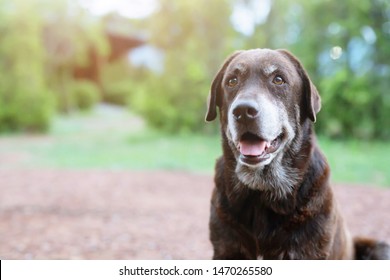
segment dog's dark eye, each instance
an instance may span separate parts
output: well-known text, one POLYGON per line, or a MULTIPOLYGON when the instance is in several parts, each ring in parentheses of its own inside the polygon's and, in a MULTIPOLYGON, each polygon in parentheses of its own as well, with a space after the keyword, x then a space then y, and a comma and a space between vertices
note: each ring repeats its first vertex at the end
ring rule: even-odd
POLYGON ((281 85, 285 83, 284 79, 280 76, 278 75, 276 76, 275 76, 272 82, 276 85, 281 85))
POLYGON ((229 87, 233 87, 237 85, 238 83, 238 78, 236 77, 229 79, 227 84, 228 84, 229 87))

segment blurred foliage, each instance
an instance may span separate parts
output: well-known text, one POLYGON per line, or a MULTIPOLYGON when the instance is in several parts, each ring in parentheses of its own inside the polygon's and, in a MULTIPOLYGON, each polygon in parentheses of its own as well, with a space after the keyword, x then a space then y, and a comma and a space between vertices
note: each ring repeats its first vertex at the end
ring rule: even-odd
POLYGON ((0 0, 0 126, 0 130, 44 130, 49 125, 52 114, 56 108, 63 112, 79 109, 74 94, 75 87, 82 104, 91 104, 95 103, 92 92, 98 89, 104 101, 127 106, 141 115, 149 124, 162 130, 178 132, 195 131, 217 131, 217 124, 205 125, 203 120, 206 107, 206 99, 212 79, 226 56, 236 49, 261 48, 286 48, 293 52, 302 62, 321 94, 323 103, 316 128, 320 133, 339 138, 350 137, 369 139, 390 139, 390 2, 386 0, 312 0, 223 0, 207 1, 157 0, 157 10, 151 15, 142 19, 124 19, 109 23, 106 18, 94 16, 79 5, 79 1, 59 0, 0 0), (128 56, 123 56, 122 60, 109 61, 110 45, 106 36, 107 24, 110 30, 115 29, 122 35, 130 36, 136 32, 144 37, 145 43, 162 53, 161 71, 143 66, 129 65, 128 56), (74 68, 92 65, 91 50, 99 58, 100 78, 94 90, 83 82, 75 82, 74 68), (241 24, 253 28, 246 32, 242 31, 232 19, 241 12, 241 24))
POLYGON ((88 110, 92 108, 93 106, 97 104, 100 99, 100 91, 97 85, 94 83, 88 80, 78 80, 73 82, 72 89, 72 96, 76 107, 81 110, 88 110))
POLYGON ((287 45, 303 62, 319 89, 323 103, 317 126, 318 131, 324 134, 335 137, 354 137, 367 139, 374 138, 390 139, 390 94, 388 90, 390 83, 390 2, 385 0, 339 1, 319 0, 310 2, 301 0, 294 4, 290 4, 291 18, 289 24, 291 31, 287 31, 286 36, 295 29, 297 33, 295 40, 290 41, 287 45), (338 56, 336 47, 343 52, 338 56))
POLYGON ((77 1, 59 0, 54 1, 46 0, 30 0, 41 4, 39 12, 45 20, 43 27, 43 40, 46 56, 47 81, 56 94, 56 98, 59 104, 58 108, 63 112, 68 112, 75 109, 73 102, 72 90, 73 72, 76 67, 81 67, 86 66, 92 63, 91 51, 102 56, 108 55, 109 51, 109 46, 104 34, 102 24, 99 20, 94 18, 77 5, 77 1))
POLYGON ((45 131, 49 126, 57 105, 65 111, 72 109, 72 87, 73 81, 72 72, 75 65, 89 64, 87 52, 92 45, 101 53, 107 52, 107 47, 100 31, 98 23, 87 21, 91 18, 85 14, 77 6, 66 0, 51 1, 47 0, 0 0, 0 70, 1 74, 0 81, 0 131, 45 131))
POLYGON ((140 74, 141 70, 133 71, 126 60, 121 60, 108 64, 102 69, 102 82, 104 90, 103 95, 103 101, 113 104, 125 106, 128 104, 130 97, 134 91, 133 86, 134 82, 140 74))
POLYGON ((44 130, 48 128, 51 116, 54 109, 54 105, 53 98, 44 78, 44 51, 41 47, 40 34, 41 20, 35 13, 34 6, 19 0, 12 1, 0 0, 0 109, 0 131, 6 131, 25 130, 29 131, 44 130))
POLYGON ((150 43, 164 52, 164 73, 150 73, 142 80, 136 80, 143 83, 138 85, 131 104, 136 111, 142 114, 151 125, 170 131, 177 131, 200 130, 204 128, 205 99, 208 93, 210 80, 214 75, 217 67, 229 52, 233 50, 230 41, 235 38, 229 20, 231 8, 227 0, 210 1, 206 0, 192 1, 179 1, 161 0, 159 11, 146 21, 145 26, 150 33, 150 43))
POLYGON ((226 1, 168 1, 160 0, 160 9, 155 15, 146 20, 146 28, 151 36, 150 43, 163 50, 165 57, 163 74, 149 74, 145 79, 138 79, 134 86, 138 87, 131 105, 153 125, 166 130, 195 130, 204 129, 203 118, 206 97, 212 78, 228 53, 237 48, 285 48, 290 50, 302 61, 321 94, 323 103, 316 127, 318 132, 334 137, 355 137, 367 139, 375 138, 390 139, 390 95, 388 91, 390 84, 390 2, 385 0, 339 1, 335 0, 297 1, 282 0, 264 1, 248 0, 226 1), (234 31, 230 16, 235 8, 244 10, 249 18, 254 18, 254 31, 249 35, 234 31), (261 8, 270 10, 264 19, 255 18, 261 8))

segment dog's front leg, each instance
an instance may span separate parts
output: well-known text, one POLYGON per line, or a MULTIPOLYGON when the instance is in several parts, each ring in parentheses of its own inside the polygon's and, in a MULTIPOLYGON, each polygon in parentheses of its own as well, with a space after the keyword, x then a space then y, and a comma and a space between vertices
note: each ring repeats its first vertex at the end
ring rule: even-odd
POLYGON ((223 211, 223 208, 212 204, 211 207, 211 212, 209 225, 210 229, 210 238, 214 250, 213 259, 255 259, 257 258, 257 249, 256 242, 252 235, 241 225, 234 219, 234 217, 227 212, 223 211))

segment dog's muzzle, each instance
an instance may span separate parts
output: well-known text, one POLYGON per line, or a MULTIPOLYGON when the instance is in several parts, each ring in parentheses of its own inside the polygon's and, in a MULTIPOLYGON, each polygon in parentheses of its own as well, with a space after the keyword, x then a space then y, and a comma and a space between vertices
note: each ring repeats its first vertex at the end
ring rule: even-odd
POLYGON ((266 161, 270 158, 272 153, 276 152, 280 146, 282 138, 283 138, 283 134, 281 134, 276 138, 271 141, 267 141, 252 133, 246 131, 241 137, 238 144, 237 148, 240 153, 240 161, 247 164, 251 165, 255 165, 262 162, 266 161))
POLYGON ((265 162, 272 157, 272 154, 276 152, 282 143, 283 135, 280 123, 278 117, 278 113, 275 108, 271 103, 260 105, 256 102, 251 100, 240 100, 235 103, 230 112, 231 116, 230 121, 234 123, 230 126, 230 130, 234 130, 233 136, 235 145, 239 153, 239 160, 246 165, 256 165, 265 162), (262 108, 265 106, 269 106, 266 108, 262 108))

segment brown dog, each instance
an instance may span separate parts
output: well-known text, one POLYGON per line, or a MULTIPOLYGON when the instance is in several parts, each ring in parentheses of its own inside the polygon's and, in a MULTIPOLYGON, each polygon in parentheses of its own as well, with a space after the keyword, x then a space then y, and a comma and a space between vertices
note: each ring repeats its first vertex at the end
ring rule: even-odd
POLYGON ((321 107, 320 96, 299 61, 286 50, 256 49, 236 52, 227 59, 213 81, 208 102, 207 121, 216 119, 218 106, 219 107, 223 146, 223 155, 216 163, 215 188, 211 199, 210 238, 214 248, 214 259, 390 259, 390 249, 387 244, 368 239, 351 239, 339 213, 329 183, 329 167, 325 158, 317 146, 312 126, 321 107))

